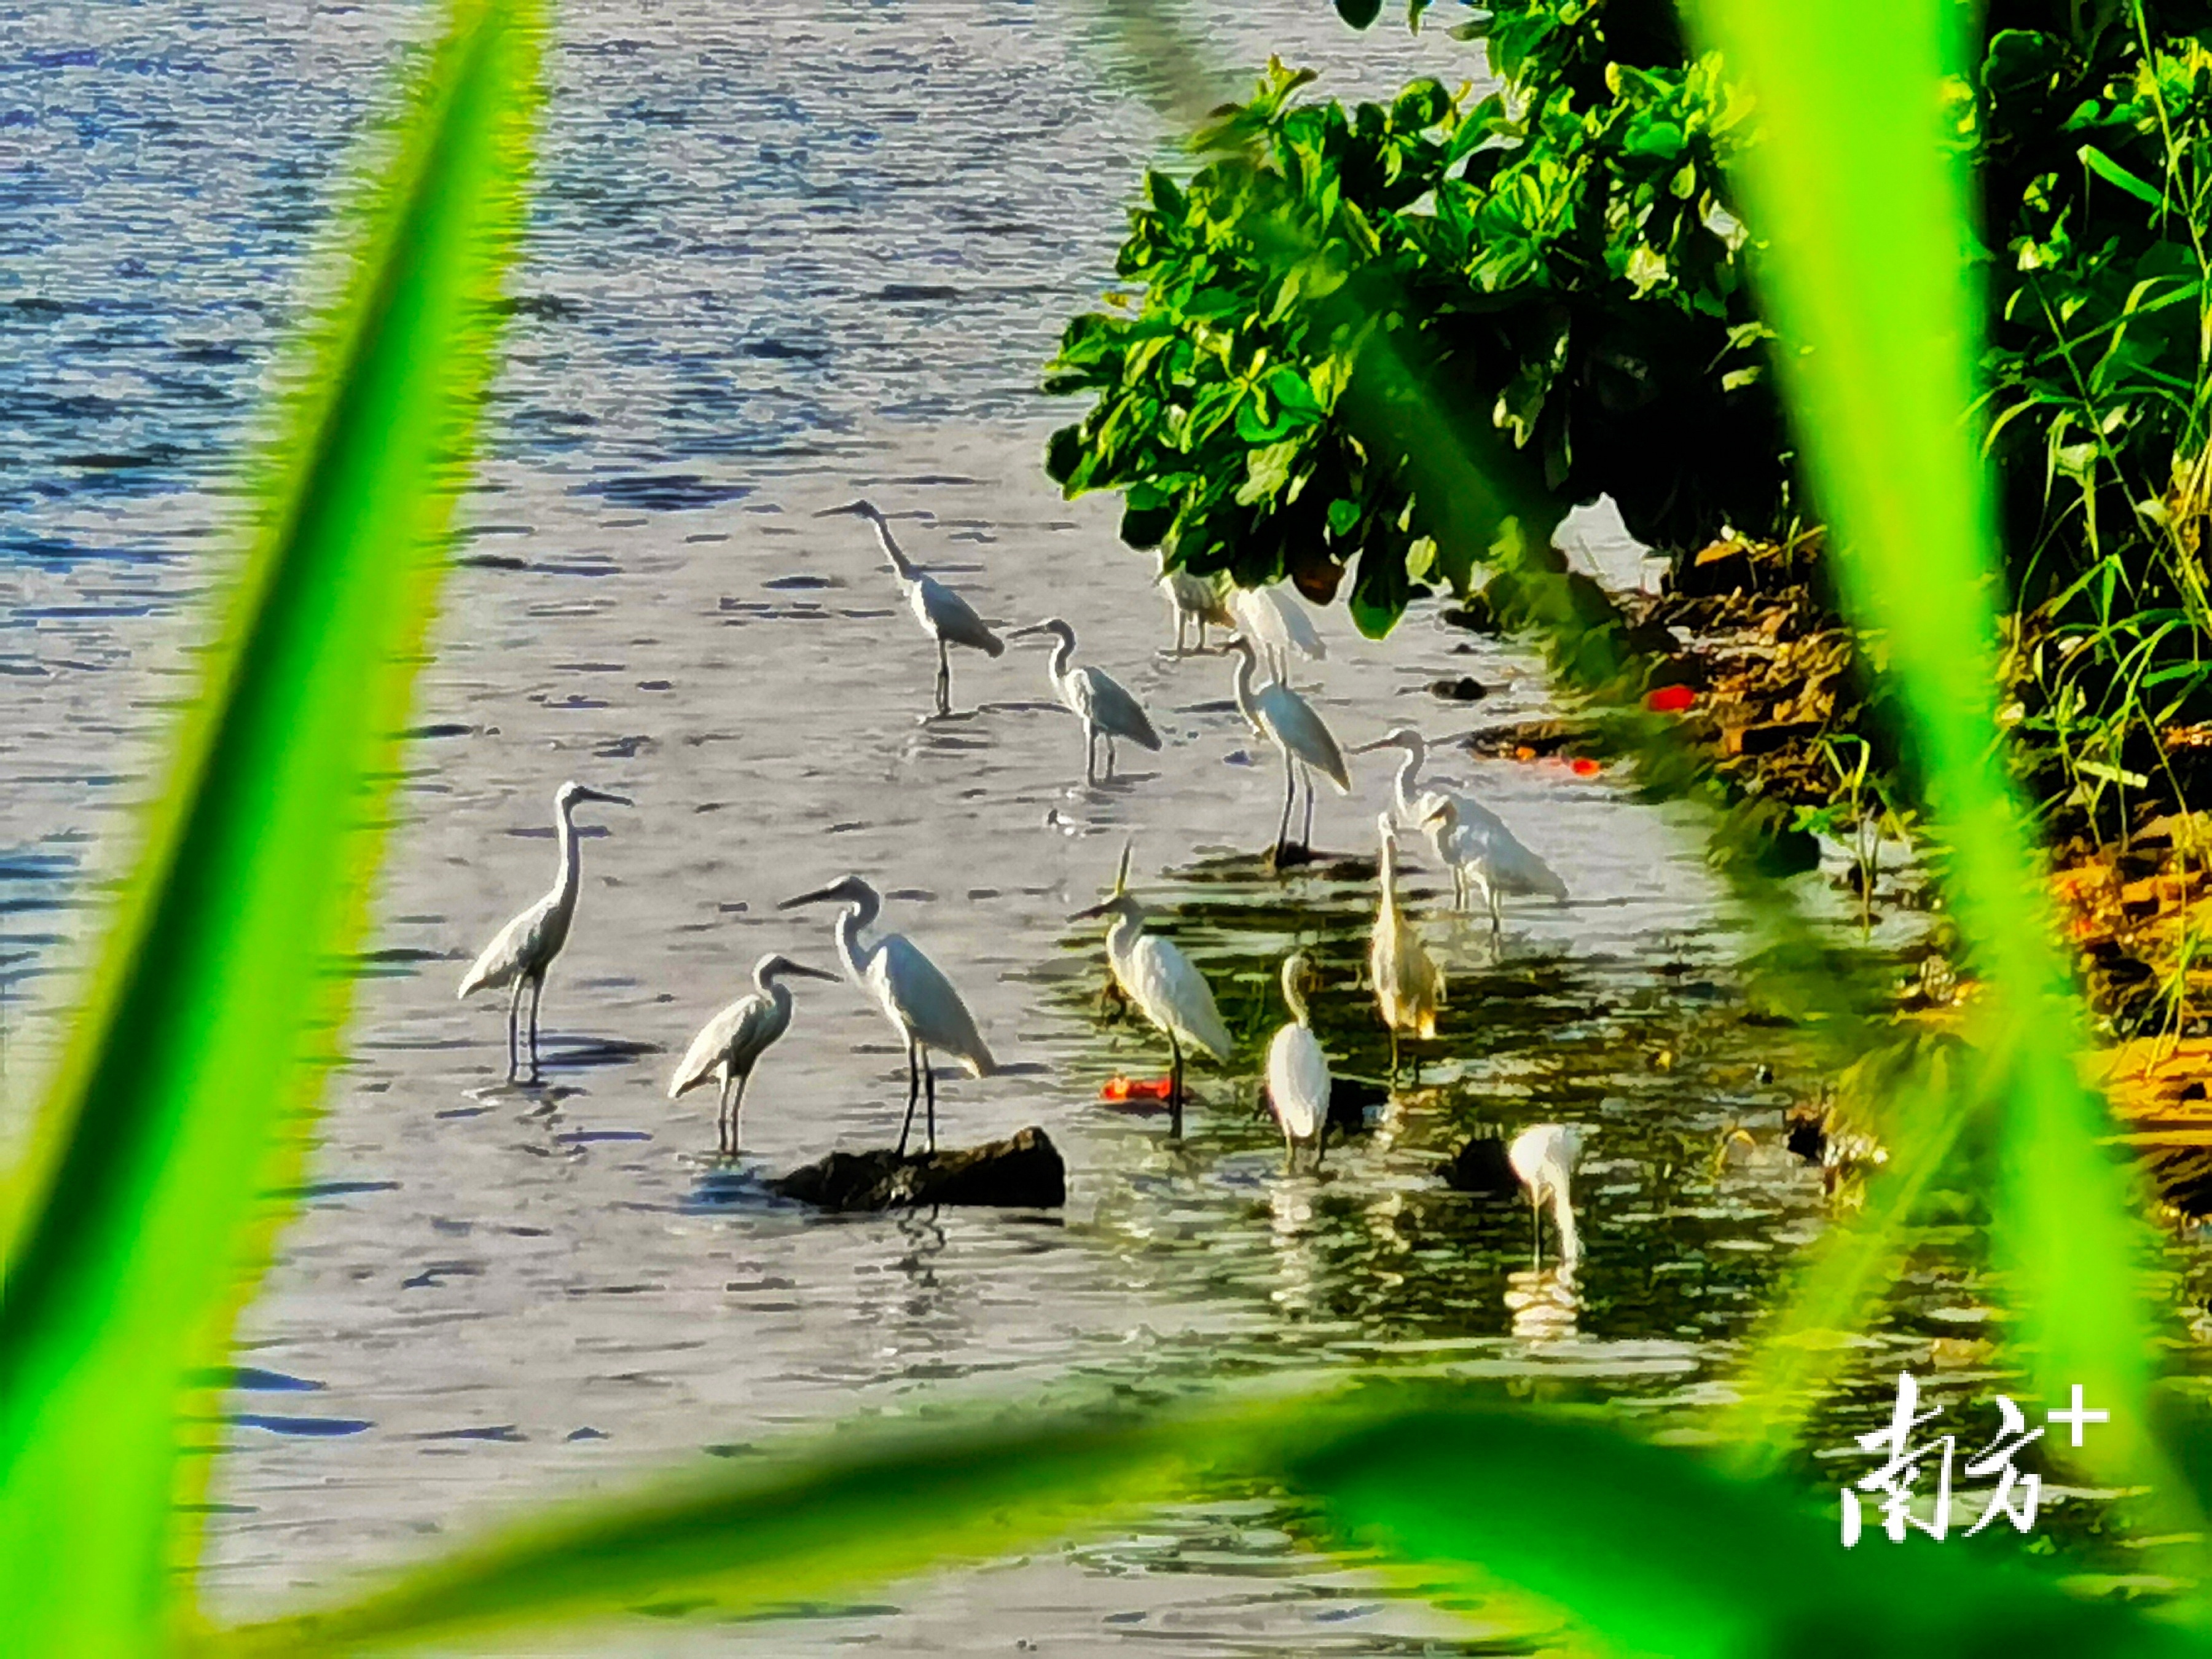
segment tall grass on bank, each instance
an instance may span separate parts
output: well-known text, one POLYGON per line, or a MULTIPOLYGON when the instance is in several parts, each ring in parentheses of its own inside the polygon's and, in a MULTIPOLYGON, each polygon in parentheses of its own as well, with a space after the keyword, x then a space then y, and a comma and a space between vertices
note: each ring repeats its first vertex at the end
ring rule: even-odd
MULTIPOLYGON (((766 1462, 565 1507, 295 1614, 225 1631, 200 1626, 162 1568, 177 1555, 173 1434, 186 1368, 216 1352, 270 1240, 256 1194, 283 1184, 340 1015, 341 980, 316 971, 360 927, 379 794, 434 589, 438 544, 489 361, 489 302, 513 243, 538 35, 524 5, 463 3, 412 99, 391 167, 368 195, 349 296, 303 348, 234 614, 94 988, 10 1202, 0 1353, 0 1647, 29 1655, 322 1652, 501 1638, 535 1625, 682 1606, 751 1616, 1086 1529, 1161 1497, 1237 1490, 1309 1494, 1338 1535, 1370 1540, 1450 1597, 1479 1583, 1515 1585, 1623 1650, 1702 1655, 2184 1653, 2200 1645, 2124 1607, 2081 1604, 2002 1549, 1837 1547, 1832 1510, 1687 1452, 1639 1445, 1603 1420, 1499 1408, 1461 1389, 1382 1380, 1185 1406, 807 1439, 766 1462)), ((2045 1388, 2081 1382, 2115 1414, 2104 1471, 2148 1480, 2183 1510, 2197 1501, 2150 1417, 2153 1314, 2133 1277, 2141 1236, 2127 1182, 2095 1146, 2099 1109, 2071 1073, 2079 1022, 2035 896, 2035 853, 1993 753, 1989 531, 1966 410, 1974 343, 1960 269, 1963 198, 1929 139, 1954 9, 1939 0, 1707 0, 1698 17, 1773 120, 1752 188, 1773 238, 1767 303, 1796 356, 1788 385, 1862 623, 1889 638, 1892 671, 1943 766, 1929 807, 1954 856, 1954 901, 1991 986, 1970 1099, 1997 1110, 2007 1174, 1994 1207, 2045 1388)), ((1948 1142, 1905 1139, 1877 1191, 1901 1215, 1948 1142)), ((1913 1123, 1942 1124, 1966 1107, 1936 1088, 1912 1103, 1913 1123)), ((1877 1262, 1880 1231, 1846 1234, 1831 1261, 1877 1262)), ((1746 1422, 1762 1440, 1788 1428, 1784 1412, 1746 1422)), ((1821 1318, 1854 1315, 1857 1291, 1820 1304, 1821 1318)), ((1805 1379, 1752 1370, 1779 1395, 1805 1379)))

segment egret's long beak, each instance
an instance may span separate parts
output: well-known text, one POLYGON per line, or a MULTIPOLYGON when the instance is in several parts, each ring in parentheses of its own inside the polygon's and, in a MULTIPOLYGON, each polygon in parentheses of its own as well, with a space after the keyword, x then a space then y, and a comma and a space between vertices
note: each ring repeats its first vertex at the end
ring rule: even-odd
POLYGON ((575 793, 575 799, 580 800, 589 800, 633 807, 635 802, 630 798, 586 787, 580 787, 575 793))
POLYGON ((863 501, 856 501, 847 504, 817 511, 813 516, 817 518, 831 516, 872 516, 870 504, 863 501))
POLYGON ((789 909, 811 903, 842 899, 844 896, 838 887, 831 886, 809 892, 781 902, 777 908, 781 909, 789 909))
POLYGON ((793 962, 786 961, 785 971, 823 981, 835 981, 842 978, 840 975, 793 962))
POLYGON ((1420 827, 1425 829, 1443 823, 1452 808, 1447 804, 1439 806, 1424 817, 1420 821, 1420 827))
POLYGON ((1053 631, 1042 623, 1025 625, 1009 630, 1006 637, 1012 639, 1046 635, 1053 631))
POLYGON ((1371 752, 1386 748, 1397 746, 1394 738, 1386 736, 1366 743, 1352 745, 1347 752, 1356 754, 1371 752))
POLYGON ((1109 899, 1075 913, 1068 919, 1072 921, 1094 919, 1103 915, 1115 909, 1115 901, 1109 899))

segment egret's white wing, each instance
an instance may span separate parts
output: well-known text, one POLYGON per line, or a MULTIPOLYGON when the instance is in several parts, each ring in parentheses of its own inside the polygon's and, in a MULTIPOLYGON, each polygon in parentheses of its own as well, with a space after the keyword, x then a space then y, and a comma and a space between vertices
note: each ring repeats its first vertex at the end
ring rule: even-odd
POLYGON ((1102 731, 1157 751, 1162 747, 1160 739, 1141 706, 1126 689, 1102 671, 1091 666, 1077 669, 1069 682, 1080 702, 1079 713, 1102 731))
POLYGON ((1240 627, 1262 642, 1279 651, 1293 651, 1310 659, 1323 660, 1327 652, 1304 607, 1273 586, 1233 590, 1229 605, 1240 627))
POLYGON ((1267 1087, 1273 1112, 1289 1138, 1300 1142, 1316 1138, 1326 1118, 1332 1083, 1326 1057, 1315 1034, 1302 1024, 1291 1023, 1279 1029, 1270 1045, 1267 1071, 1267 1087))
POLYGON ((903 935, 890 933, 880 940, 866 969, 869 987, 892 1020, 928 1048, 961 1060, 975 1076, 988 1076, 997 1070, 996 1064, 962 997, 939 969, 903 935))
POLYGON ((1143 933, 1115 969, 1122 988, 1156 1026, 1206 1050, 1218 1060, 1228 1060, 1234 1045, 1206 980, 1177 947, 1164 938, 1143 933))
POLYGON ((673 1073, 667 1092, 672 1100, 710 1079, 728 1057, 733 1036, 751 1011, 762 1000, 750 994, 716 1013, 696 1035, 673 1073))
POLYGON ((998 657, 1006 647, 958 592, 933 578, 924 575, 917 580, 914 592, 917 615, 929 631, 951 641, 998 657))
POLYGON ((1285 745, 1298 760, 1328 777, 1341 793, 1350 792, 1348 767, 1340 745, 1322 718, 1303 697, 1286 685, 1273 684, 1260 688, 1254 699, 1259 713, 1278 741, 1285 745))
POLYGON ((554 896, 550 895, 511 920, 475 961, 463 979, 458 994, 464 999, 479 989, 506 988, 541 951, 546 923, 554 906, 554 896))

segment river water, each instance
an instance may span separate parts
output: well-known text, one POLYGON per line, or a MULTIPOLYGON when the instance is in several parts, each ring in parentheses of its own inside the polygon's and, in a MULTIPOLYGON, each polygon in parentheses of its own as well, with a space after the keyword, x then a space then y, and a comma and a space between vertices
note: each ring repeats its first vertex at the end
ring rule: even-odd
MULTIPOLYGON (((1322 965, 1316 1016, 1343 1070, 1376 1076, 1383 1046, 1356 981, 1373 894, 1354 871, 1266 875, 1280 776, 1239 722, 1219 656, 1165 659, 1166 615, 1105 504, 1062 502, 1038 466, 1044 434, 1075 413, 1034 390, 1059 324, 1098 289, 1158 124, 1119 79, 1097 13, 1000 0, 732 7, 640 0, 563 9, 538 201, 484 468, 422 700, 348 1066, 333 1087, 306 1206, 246 1322, 215 1488, 208 1583, 225 1610, 270 1610, 555 1495, 616 1489, 648 1469, 750 1452, 802 1426, 979 1401, 1017 1406, 1317 1366, 1419 1364, 1538 1397, 1610 1396, 1657 1414, 1715 1399, 1761 1298, 1827 1212, 1818 1176, 1780 1150, 1780 1113, 1814 1085, 1786 1035, 1744 1024, 1695 839, 1611 782, 1554 763, 1453 763, 1568 880, 1571 902, 1513 906, 1504 939, 1432 913, 1453 989, 1437 1055, 1368 1134, 1296 1176, 1251 1105, 1283 952, 1302 944, 1322 965), (775 904, 851 870, 961 987, 1008 1073, 942 1089, 948 1140, 1043 1126, 1068 1161, 1066 1211, 824 1218, 767 1196, 761 1176, 895 1135, 904 1075, 897 1042, 848 986, 799 981, 795 1024, 753 1083, 738 1174, 713 1169, 711 1097, 663 1098, 674 1056, 769 949, 830 966, 829 915, 775 904), (858 520, 812 516, 862 493, 890 512, 908 550, 1005 623, 1058 612, 1151 708, 1167 744, 1094 791, 1036 648, 955 660, 956 719, 923 722, 934 664, 858 520), (1188 1141, 1099 1098, 1109 1077, 1162 1072, 1159 1046, 1100 1012, 1100 932, 1066 919, 1108 885, 1128 837, 1139 888, 1215 983, 1241 1044, 1231 1069, 1200 1069, 1188 1141), (468 957, 552 875, 550 795, 569 776, 635 799, 587 810, 580 919, 545 996, 546 1086, 504 1088, 502 1008, 453 995, 468 957), (1548 1120, 1591 1131, 1577 1194, 1589 1254, 1577 1285, 1532 1267, 1527 1212, 1450 1193, 1437 1166, 1473 1128, 1548 1120)), ((61 997, 108 831, 144 791, 208 589, 225 474, 335 172, 421 15, 412 8, 19 6, 0 49, 0 933, 6 1116, 19 1122, 61 997)), ((1273 1653, 1515 1650, 1551 1639, 1522 1608, 1442 1613, 1310 1543, 1279 1509, 1224 1504, 774 1626, 636 1626, 621 1650, 1273 1653)), ((1547 708, 1536 666, 1420 609, 1382 644, 1322 613, 1329 655, 1296 677, 1347 742, 1412 720, 1435 738, 1547 708), (1470 708, 1427 689, 1471 674, 1490 694, 1470 708)), ((1350 35, 1322 5, 1279 0, 1198 14, 1221 62, 1315 61, 1343 94, 1470 66, 1441 33, 1350 35)), ((1890 1327, 1853 1355, 1843 1425, 1879 1416, 1883 1377, 1952 1340, 1963 1399, 1986 1314, 1960 1273, 1928 1273, 1890 1327)), ((1370 756, 1317 819, 1322 848, 1368 855, 1389 774, 1370 756)), ((1410 892, 1440 912, 1435 870, 1416 854, 1410 892)))

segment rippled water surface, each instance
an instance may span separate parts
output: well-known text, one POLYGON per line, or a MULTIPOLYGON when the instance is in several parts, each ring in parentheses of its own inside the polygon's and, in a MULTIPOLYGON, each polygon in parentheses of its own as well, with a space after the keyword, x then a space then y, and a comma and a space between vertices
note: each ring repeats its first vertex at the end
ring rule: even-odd
MULTIPOLYGON (((1775 1144, 1781 1109, 1811 1086, 1785 1036, 1743 1023, 1693 842, 1602 777, 1459 757, 1454 766, 1559 866, 1573 902, 1513 908, 1504 939, 1432 914, 1453 984, 1442 1041, 1372 1130, 1294 1177, 1251 1103, 1282 953, 1302 943, 1324 970, 1316 1012, 1343 1071, 1375 1078, 1385 1056, 1356 976, 1373 900, 1364 869, 1335 860, 1279 882, 1252 856, 1273 830, 1279 775, 1241 726, 1221 658, 1165 659, 1165 616, 1104 505, 1060 502, 1036 464, 1058 408, 1033 390, 1058 325, 1102 283, 1153 122, 1109 75, 1094 13, 1022 3, 638 4, 563 7, 540 196, 491 441, 422 706, 352 1048, 283 1260, 250 1314, 215 1493, 212 1583, 240 1609, 408 1558, 532 1497, 604 1487, 671 1461, 744 1455, 802 1425, 979 1398, 1018 1403, 1319 1365, 1408 1364, 1662 1410, 1711 1398, 1773 1275, 1826 1213, 1819 1181, 1775 1144), (712 1170, 712 1099, 661 1096, 675 1054, 768 949, 830 964, 829 915, 775 904, 851 870, 962 987, 1009 1073, 942 1091, 950 1139, 1043 1126, 1068 1160, 1066 1210, 825 1218, 769 1197, 759 1176, 894 1134, 904 1077, 896 1040, 848 986, 799 982, 796 1024, 753 1084, 739 1176, 712 1170), (1167 744, 1095 791, 1036 648, 955 660, 956 718, 923 722, 934 663, 857 520, 811 516, 863 492, 887 508, 909 551, 1006 623, 1058 611, 1150 707, 1167 744), (1066 918, 1100 894, 1132 836, 1138 886, 1215 982, 1243 1047, 1229 1071, 1200 1070, 1188 1139, 1099 1100, 1107 1078, 1163 1070, 1159 1045, 1100 1011, 1100 933, 1066 918), (501 1007, 453 996, 466 959, 552 876, 551 793, 570 775, 635 797, 635 809, 587 808, 580 920, 545 995, 546 1085, 504 1088, 501 1007), (1527 1212, 1450 1193, 1437 1167, 1473 1127, 1549 1119, 1592 1131, 1578 1194, 1589 1254, 1578 1286, 1532 1268, 1527 1212)), ((0 971, 7 975, 6 1103, 17 1121, 51 1027, 21 1014, 71 961, 98 842, 143 789, 205 592, 222 481, 345 148, 420 21, 415 9, 170 4, 29 7, 0 40, 0 971)), ((1445 1616, 1307 1544, 1279 1508, 1228 1504, 1150 1517, 1138 1531, 773 1627, 634 1634, 634 1650, 984 1651, 1362 1652, 1517 1649, 1548 1638, 1518 1618, 1445 1616)), ((1534 665, 1416 612, 1382 645, 1322 615, 1329 656, 1297 677, 1347 741, 1412 720, 1436 738, 1544 708, 1534 665), (1468 674, 1491 690, 1470 708, 1427 688, 1468 674)), ((1345 34, 1322 4, 1208 8, 1221 58, 1310 58, 1345 91, 1469 65, 1441 35, 1345 34)), ((1914 1312, 1862 1359, 1869 1378, 1984 1316, 1954 1280, 1930 1274, 1914 1312)), ((1368 857, 1389 773, 1367 757, 1349 799, 1322 796, 1316 842, 1368 857)), ((1431 908, 1439 884, 1417 856, 1409 890, 1431 908)))

